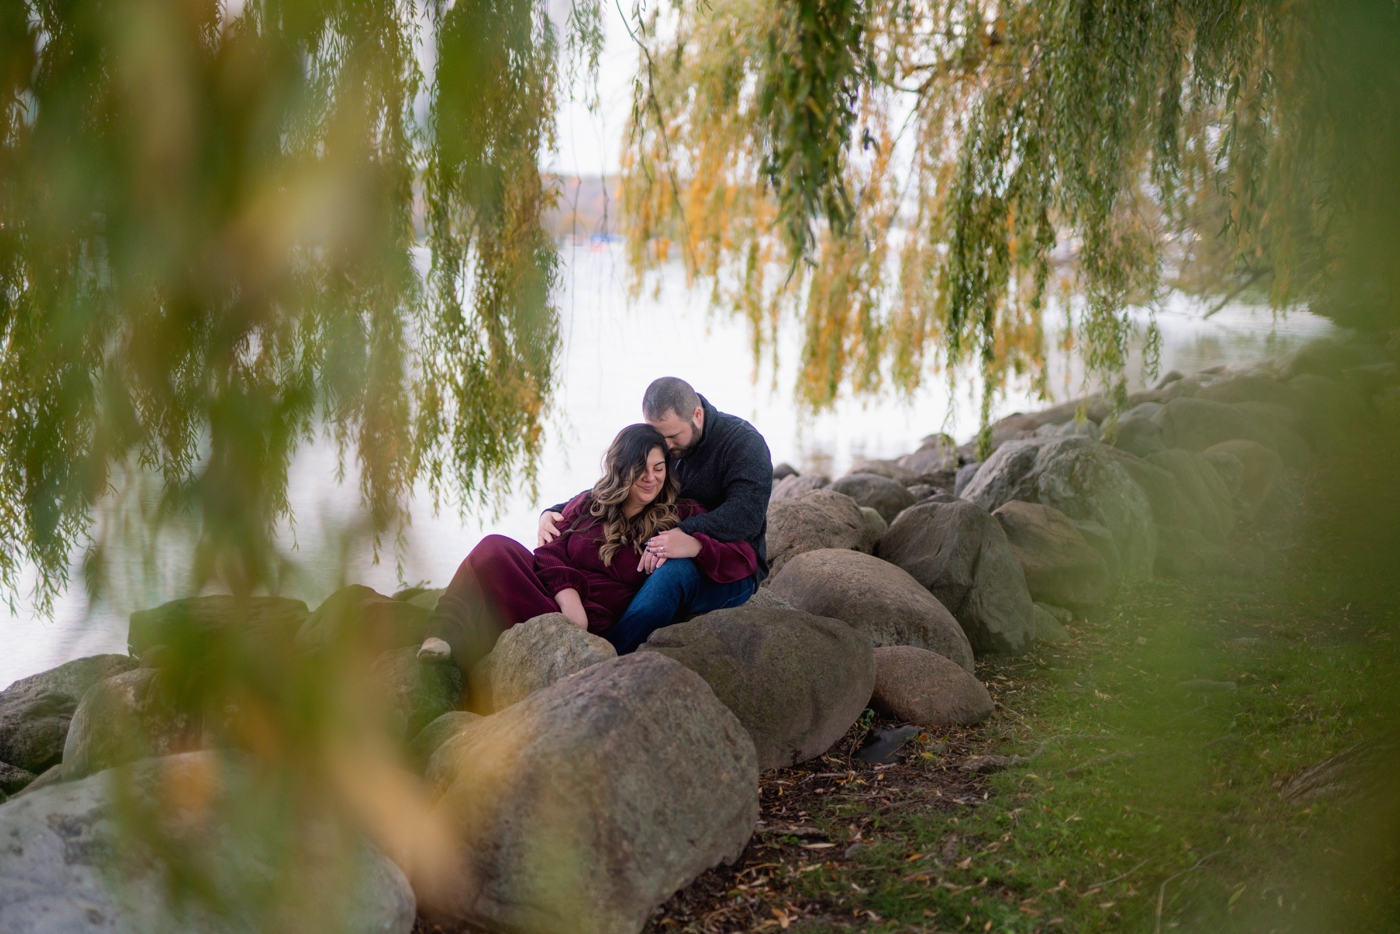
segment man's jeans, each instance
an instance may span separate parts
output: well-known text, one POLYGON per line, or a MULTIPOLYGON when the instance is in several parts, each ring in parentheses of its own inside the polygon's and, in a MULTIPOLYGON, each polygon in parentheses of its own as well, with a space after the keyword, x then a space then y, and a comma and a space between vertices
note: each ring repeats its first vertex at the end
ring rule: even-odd
POLYGON ((696 614, 744 604, 758 587, 754 577, 731 583, 716 583, 703 576, 692 559, 669 559, 653 573, 633 599, 621 618, 602 635, 613 644, 620 656, 633 652, 657 629, 670 625, 681 610, 696 614))

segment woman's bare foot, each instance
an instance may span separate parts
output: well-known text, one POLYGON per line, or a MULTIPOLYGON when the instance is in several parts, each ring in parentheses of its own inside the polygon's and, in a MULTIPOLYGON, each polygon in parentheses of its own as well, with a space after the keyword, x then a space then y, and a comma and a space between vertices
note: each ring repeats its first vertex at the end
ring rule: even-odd
POLYGON ((451 648, 444 640, 434 637, 430 637, 424 640, 417 653, 417 658, 422 661, 433 662, 451 660, 451 648))

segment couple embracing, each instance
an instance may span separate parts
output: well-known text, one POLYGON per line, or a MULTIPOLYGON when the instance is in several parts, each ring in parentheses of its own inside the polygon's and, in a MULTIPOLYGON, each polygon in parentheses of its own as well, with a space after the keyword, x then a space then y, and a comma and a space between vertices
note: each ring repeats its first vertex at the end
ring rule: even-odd
POLYGON ((683 380, 666 376, 651 383, 643 397, 644 422, 619 431, 604 457, 604 473, 593 488, 541 515, 535 552, 505 536, 487 535, 462 563, 434 610, 419 657, 453 659, 465 673, 490 651, 502 630, 539 615, 557 612, 612 643, 620 655, 635 651, 655 630, 671 624, 681 613, 695 614, 745 603, 767 573, 765 542, 767 508, 772 484, 771 456, 763 437, 746 420, 719 412, 683 380))

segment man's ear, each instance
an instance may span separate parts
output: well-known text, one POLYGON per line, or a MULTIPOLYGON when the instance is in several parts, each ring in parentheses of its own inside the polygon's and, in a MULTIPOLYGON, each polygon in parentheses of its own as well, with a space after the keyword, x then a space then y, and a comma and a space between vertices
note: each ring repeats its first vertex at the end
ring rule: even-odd
POLYGON ((697 406, 692 413, 692 422, 703 429, 704 415, 703 407, 697 406))

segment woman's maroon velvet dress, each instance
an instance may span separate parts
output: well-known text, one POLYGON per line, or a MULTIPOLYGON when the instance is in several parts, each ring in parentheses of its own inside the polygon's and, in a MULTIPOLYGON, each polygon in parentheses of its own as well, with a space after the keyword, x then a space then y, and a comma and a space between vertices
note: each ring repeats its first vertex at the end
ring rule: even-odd
MULTIPOLYGON (((568 587, 578 591, 588 619, 588 629, 595 634, 606 630, 619 618, 648 577, 638 567, 641 550, 625 547, 617 550, 610 565, 604 565, 600 552, 603 535, 601 520, 589 515, 591 493, 583 493, 566 505, 559 527, 563 532, 552 542, 531 552, 522 544, 501 534, 484 537, 460 566, 434 614, 435 618, 457 601, 469 603, 478 593, 498 616, 497 627, 507 628, 536 616, 560 611, 554 595, 568 587)), ((694 560, 702 574, 720 584, 743 580, 756 572, 756 554, 747 542, 721 542, 699 533, 702 549, 694 560)), ((677 507, 681 520, 706 511, 693 500, 678 500, 677 507)))

